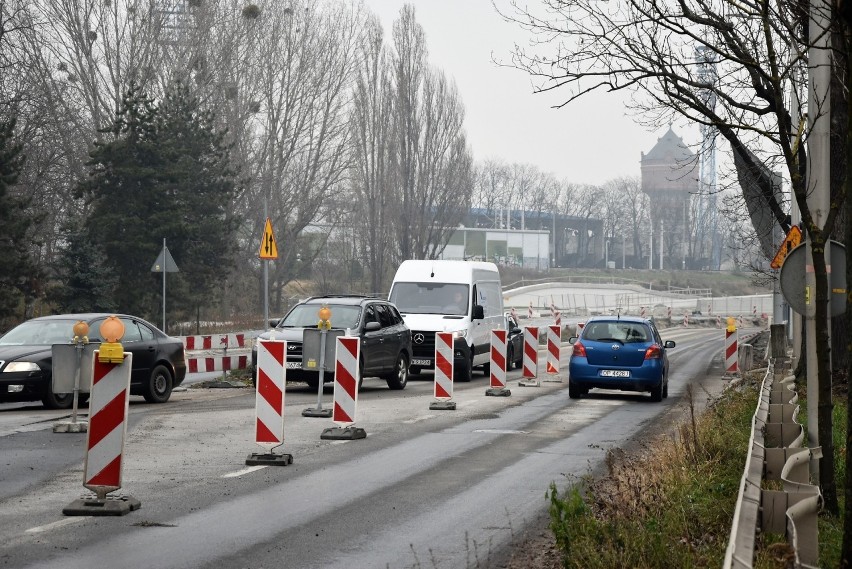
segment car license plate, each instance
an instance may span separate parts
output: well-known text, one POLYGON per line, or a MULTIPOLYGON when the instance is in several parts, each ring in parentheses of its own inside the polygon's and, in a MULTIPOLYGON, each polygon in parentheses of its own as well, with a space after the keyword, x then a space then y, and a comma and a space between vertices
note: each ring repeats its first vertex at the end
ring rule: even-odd
POLYGON ((630 377, 630 373, 629 370, 601 370, 600 375, 604 377, 630 377))
POLYGON ((416 359, 412 359, 410 365, 417 366, 430 366, 433 364, 432 363, 431 359, 422 359, 414 358, 416 359))
POLYGON ((286 368, 289 369, 300 369, 303 367, 302 366, 301 362, 287 362, 286 364, 286 368))

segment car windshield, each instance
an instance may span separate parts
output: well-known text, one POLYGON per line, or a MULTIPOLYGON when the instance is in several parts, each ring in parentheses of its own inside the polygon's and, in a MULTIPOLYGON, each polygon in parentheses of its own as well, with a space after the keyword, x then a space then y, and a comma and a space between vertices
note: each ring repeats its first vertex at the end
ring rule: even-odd
MULTIPOLYGON (((319 321, 318 311, 324 305, 315 303, 309 304, 300 304, 295 306, 282 320, 278 325, 278 328, 293 328, 316 327, 319 321)), ((356 329, 360 318, 361 307, 356 305, 343 305, 329 304, 327 305, 331 312, 331 324, 333 328, 340 329, 356 329)))
POLYGON ((0 345, 48 345, 68 343, 73 342, 73 327, 77 320, 45 320, 43 321, 31 321, 25 322, 12 329, 0 338, 0 345))
POLYGON ((428 314, 467 315, 470 295, 468 284, 399 282, 394 285, 389 300, 396 305, 400 312, 408 314, 428 314))
POLYGON ((651 337, 650 331, 644 324, 619 321, 614 321, 610 322, 596 322, 588 324, 585 328, 583 338, 592 341, 618 341, 624 343, 629 343, 648 342, 651 337))

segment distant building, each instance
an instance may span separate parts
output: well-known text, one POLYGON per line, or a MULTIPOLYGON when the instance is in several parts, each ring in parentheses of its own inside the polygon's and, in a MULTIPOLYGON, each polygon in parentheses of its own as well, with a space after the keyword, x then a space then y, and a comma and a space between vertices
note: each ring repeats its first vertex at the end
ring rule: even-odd
POLYGON ((689 255, 690 231, 690 198, 698 192, 698 161, 696 156, 670 127, 649 152, 641 154, 641 188, 650 198, 651 236, 651 259, 653 268, 685 268, 689 255))
MULTIPOLYGON (((599 267, 603 261, 603 220, 524 210, 488 210, 484 208, 472 208, 459 231, 466 232, 467 254, 478 257, 484 253, 487 245, 492 243, 488 248, 489 261, 500 261, 500 251, 505 251, 506 264, 543 269, 550 267, 599 267), (470 249, 472 243, 482 243, 477 250, 470 249), (505 245, 497 245, 501 240, 505 245), (534 262, 533 257, 541 260, 534 262)), ((449 245, 456 247, 462 244, 462 237, 454 235, 449 245)), ((444 255, 458 255, 458 249, 449 249, 444 255)))

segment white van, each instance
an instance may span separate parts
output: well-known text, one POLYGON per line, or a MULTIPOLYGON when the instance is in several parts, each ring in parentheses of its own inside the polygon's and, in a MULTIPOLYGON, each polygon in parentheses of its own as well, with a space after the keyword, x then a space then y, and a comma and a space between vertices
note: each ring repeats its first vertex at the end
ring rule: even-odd
POLYGON ((490 372, 490 350, 491 330, 505 328, 501 281, 497 267, 494 263, 438 260, 406 260, 397 268, 388 299, 395 304, 412 333, 413 353, 409 370, 414 375, 425 369, 434 369, 435 332, 452 332, 454 336, 454 378, 460 381, 470 381, 473 367, 481 365, 487 376, 490 372))

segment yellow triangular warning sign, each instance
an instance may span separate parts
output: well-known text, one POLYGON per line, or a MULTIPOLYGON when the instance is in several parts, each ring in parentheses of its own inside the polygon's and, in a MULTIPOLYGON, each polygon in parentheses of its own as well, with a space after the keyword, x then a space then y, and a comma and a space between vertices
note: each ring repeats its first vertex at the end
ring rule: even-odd
POLYGON ((277 245, 273 233, 270 219, 267 217, 263 235, 260 246, 259 255, 259 259, 270 260, 278 259, 277 245))

